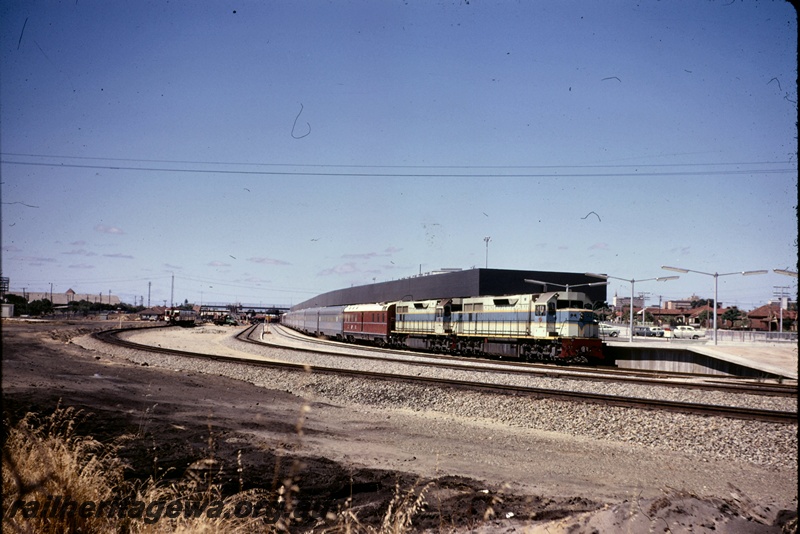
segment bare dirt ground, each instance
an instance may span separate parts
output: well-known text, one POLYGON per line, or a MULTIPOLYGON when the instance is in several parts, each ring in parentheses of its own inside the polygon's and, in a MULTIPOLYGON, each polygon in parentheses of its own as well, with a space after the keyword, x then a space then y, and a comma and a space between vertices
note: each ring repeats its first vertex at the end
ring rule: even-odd
POLYGON ((298 507, 307 519, 299 528, 323 530, 317 519, 344 506, 349 497, 361 523, 378 527, 398 484, 402 490, 432 482, 426 493, 427 507, 414 517, 414 530, 500 532, 796 532, 797 472, 783 473, 749 464, 733 465, 656 450, 508 427, 488 421, 456 420, 438 414, 329 404, 219 376, 134 364, 122 358, 84 349, 67 341, 89 329, 114 328, 116 323, 23 323, 5 320, 2 325, 4 417, 12 424, 28 411, 51 412, 59 402, 94 414, 81 424, 80 430, 108 442, 123 434, 136 435, 119 452, 131 467, 129 477, 184 477, 193 462, 213 456, 222 468, 218 480, 231 493, 243 488, 273 488, 290 476, 300 489, 298 507), (239 462, 244 466, 241 475, 235 470, 239 462))

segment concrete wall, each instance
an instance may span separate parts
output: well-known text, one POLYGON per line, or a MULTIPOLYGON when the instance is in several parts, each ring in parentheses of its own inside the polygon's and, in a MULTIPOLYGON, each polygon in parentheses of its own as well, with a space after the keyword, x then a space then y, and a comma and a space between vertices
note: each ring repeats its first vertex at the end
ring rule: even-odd
POLYGON ((679 348, 634 347, 606 346, 604 350, 604 354, 614 360, 620 369, 638 369, 685 373, 760 378, 779 378, 778 376, 767 372, 679 348))

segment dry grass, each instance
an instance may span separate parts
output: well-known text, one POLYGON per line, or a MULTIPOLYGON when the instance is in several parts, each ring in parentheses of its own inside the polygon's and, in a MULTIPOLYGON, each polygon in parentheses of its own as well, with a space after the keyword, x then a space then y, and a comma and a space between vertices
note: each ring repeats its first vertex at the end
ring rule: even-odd
POLYGON ((352 509, 352 500, 348 499, 338 513, 329 513, 327 517, 328 524, 319 531, 328 534, 401 534, 414 531, 412 522, 415 515, 426 507, 425 493, 434 484, 428 483, 421 488, 413 487, 403 492, 398 484, 396 485, 394 495, 384 515, 380 528, 362 524, 358 517, 358 512, 352 509))
MULTIPOLYGON (((125 481, 125 466, 118 456, 118 448, 76 433, 75 428, 86 414, 59 405, 51 415, 44 416, 28 413, 16 426, 8 427, 8 435, 3 447, 3 532, 67 533, 101 533, 114 532, 137 533, 185 532, 200 533, 291 532, 304 518, 296 517, 296 496, 300 491, 293 479, 294 471, 273 488, 242 491, 244 466, 238 457, 239 493, 224 498, 219 484, 215 483, 221 467, 213 456, 213 444, 209 443, 208 456, 192 464, 181 482, 171 484, 154 479, 125 481), (79 505, 88 502, 110 506, 128 503, 121 513, 115 508, 116 514, 99 513, 80 514, 79 505), (203 506, 200 514, 185 512, 187 506, 203 506), (73 500, 75 505, 63 509, 58 505, 73 500), (179 513, 170 513, 170 503, 175 503, 179 513)), ((425 506, 424 494, 430 484, 419 489, 413 488, 403 492, 398 485, 379 528, 363 525, 348 504, 337 514, 330 514, 313 529, 322 532, 399 534, 412 531, 413 516, 425 506)), ((306 411, 305 406, 298 423, 298 437, 302 435, 302 421, 306 411)))
MULTIPOLYGON (((3 526, 5 531, 39 532, 48 533, 81 531, 86 532, 108 531, 109 523, 101 518, 82 518, 78 516, 58 518, 40 517, 26 519, 17 514, 9 519, 6 513, 16 500, 40 502, 42 508, 51 506, 55 496, 69 496, 70 500, 99 502, 113 498, 114 491, 124 483, 123 466, 117 457, 115 449, 104 445, 89 437, 77 436, 74 431, 77 419, 81 414, 70 408, 63 408, 59 406, 52 415, 41 418, 34 414, 29 414, 10 430, 3 448, 3 469, 2 473, 4 517, 3 526)), ((30 515, 41 516, 44 510, 29 510, 30 515)))

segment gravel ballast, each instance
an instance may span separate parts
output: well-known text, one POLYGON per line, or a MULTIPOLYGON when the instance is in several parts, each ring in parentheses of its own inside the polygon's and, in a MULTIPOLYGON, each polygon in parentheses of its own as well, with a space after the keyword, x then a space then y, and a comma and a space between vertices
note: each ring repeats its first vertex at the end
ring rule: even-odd
MULTIPOLYGON (((185 371, 220 375, 248 382, 257 386, 290 392, 313 401, 357 406, 380 411, 391 410, 459 419, 476 419, 517 427, 690 454, 702 459, 746 462, 778 470, 797 470, 797 426, 608 406, 586 403, 467 391, 453 388, 316 374, 299 371, 286 371, 232 363, 145 352, 113 347, 85 336, 74 341, 83 347, 122 356, 136 363, 185 371)), ((183 350, 242 356, 243 352, 266 358, 328 366, 335 365, 334 357, 306 354, 286 349, 240 343, 232 337, 241 330, 216 327, 203 327, 192 329, 161 329, 128 334, 128 339, 138 342, 183 350)), ((573 381, 543 377, 521 378, 530 386, 575 388, 613 395, 622 395, 714 404, 741 405, 743 396, 748 398, 745 405, 780 410, 796 410, 796 399, 766 397, 661 387, 635 386, 604 382, 573 381)), ((437 370, 436 373, 454 373, 453 378, 472 379, 467 371, 437 370)), ((366 366, 380 365, 371 360, 366 366)))

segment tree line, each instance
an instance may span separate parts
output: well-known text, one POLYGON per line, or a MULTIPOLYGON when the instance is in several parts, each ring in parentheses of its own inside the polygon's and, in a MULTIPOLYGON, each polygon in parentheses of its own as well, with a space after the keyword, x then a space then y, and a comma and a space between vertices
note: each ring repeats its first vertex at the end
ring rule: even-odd
POLYGON ((143 310, 145 306, 135 306, 123 303, 111 305, 106 303, 92 302, 86 300, 72 301, 65 306, 60 306, 56 309, 50 300, 46 298, 28 302, 24 297, 9 294, 5 296, 5 303, 14 304, 14 316, 17 317, 22 315, 37 316, 51 315, 57 313, 87 316, 104 312, 115 311, 119 311, 125 313, 135 313, 143 310))

